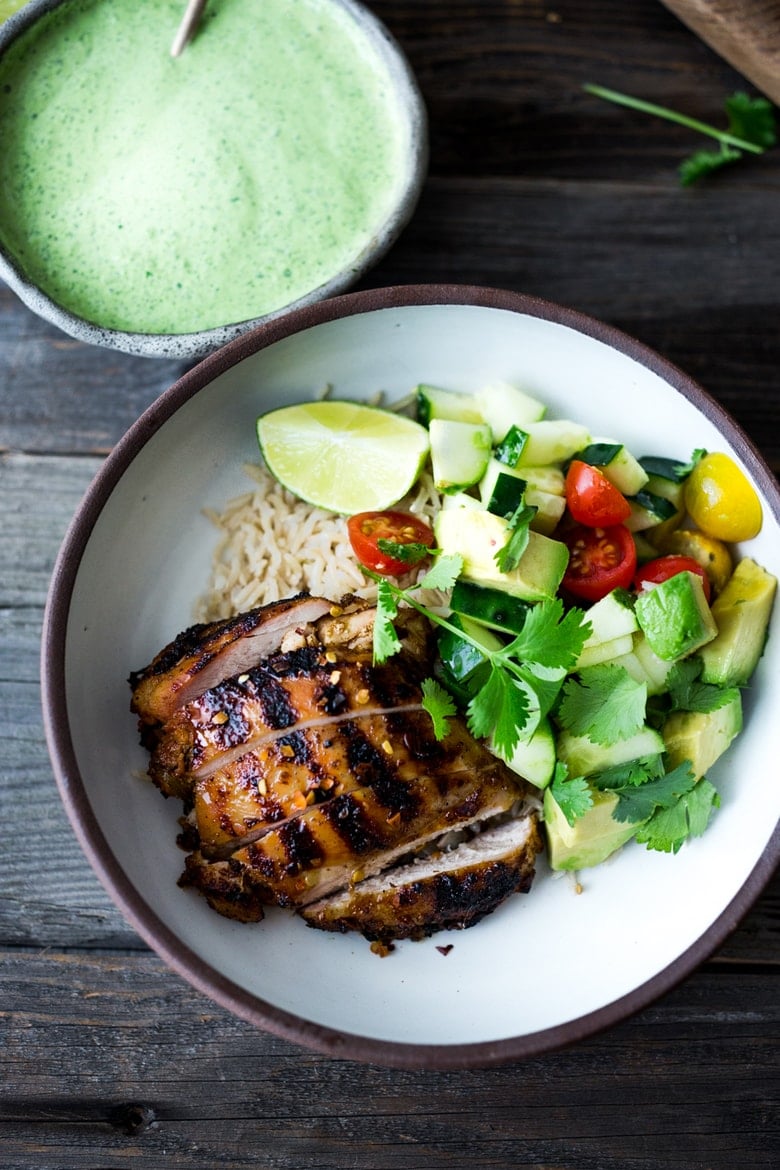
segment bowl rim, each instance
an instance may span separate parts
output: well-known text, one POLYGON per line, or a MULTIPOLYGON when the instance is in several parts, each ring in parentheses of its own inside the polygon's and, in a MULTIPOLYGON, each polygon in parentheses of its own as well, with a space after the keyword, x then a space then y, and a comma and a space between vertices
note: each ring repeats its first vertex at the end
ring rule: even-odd
MULTIPOLYGON (((176 334, 150 333, 108 328, 87 319, 59 304, 28 277, 14 255, 0 239, 0 277, 28 308, 66 334, 83 342, 138 356, 166 359, 198 360, 258 326, 323 299, 333 297, 349 288, 387 253, 412 218, 426 180, 429 158, 429 130, 427 109, 415 75, 399 42, 374 12, 360 0, 324 0, 345 10, 371 43, 388 69, 399 104, 409 128, 407 179, 395 205, 358 254, 329 279, 290 303, 258 316, 197 331, 176 334)), ((0 24, 0 59, 17 39, 49 12, 73 0, 27 0, 23 7, 0 24)))
POLYGON ((627 1019, 679 984, 721 945, 760 896, 780 860, 780 822, 745 882, 712 924, 671 963, 631 991, 599 1009, 555 1027, 500 1040, 448 1045, 410 1043, 369 1038, 310 1022, 260 999, 221 974, 180 940, 132 886, 111 851, 93 811, 80 773, 69 730, 65 694, 65 658, 68 615, 79 565, 94 526, 118 481, 140 450, 177 410, 218 376, 276 342, 326 322, 387 309, 424 306, 458 305, 504 310, 564 326, 602 342, 659 375, 721 429, 757 481, 776 519, 780 523, 780 488, 757 448, 727 411, 692 378, 655 351, 619 329, 571 308, 519 292, 474 285, 416 284, 364 290, 317 302, 257 327, 207 357, 165 390, 129 428, 98 470, 71 521, 54 566, 44 614, 41 656, 43 724, 57 786, 73 829, 93 869, 132 927, 175 973, 231 1013, 249 1023, 297 1045, 331 1056, 390 1067, 436 1070, 486 1067, 519 1061, 567 1047, 627 1019))

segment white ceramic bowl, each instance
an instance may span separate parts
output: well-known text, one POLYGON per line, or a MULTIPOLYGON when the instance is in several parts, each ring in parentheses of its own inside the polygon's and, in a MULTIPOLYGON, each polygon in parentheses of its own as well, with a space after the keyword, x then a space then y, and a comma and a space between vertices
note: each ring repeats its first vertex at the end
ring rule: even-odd
POLYGON ((206 359, 169 390, 139 419, 107 459, 73 521, 54 572, 43 637, 44 701, 49 746, 62 797, 87 855, 112 896, 146 941, 180 974, 241 1017, 306 1046, 379 1064, 454 1067, 513 1060, 567 1044, 624 1018, 673 986, 721 943, 762 890, 780 854, 780 788, 768 763, 780 757, 780 640, 774 632, 746 698, 746 729, 710 774, 723 802, 706 834, 670 857, 631 844, 609 862, 582 874, 582 894, 540 864, 531 894, 513 898, 473 929, 398 946, 391 956, 379 960, 362 938, 323 934, 282 913, 254 927, 221 919, 195 894, 176 887, 183 859, 175 843, 177 807, 133 774, 146 766, 129 706, 128 676, 191 621, 193 602, 205 585, 215 536, 200 507, 219 506, 246 487, 241 464, 256 459, 255 418, 260 411, 314 395, 329 381, 336 395, 402 397, 420 380, 466 392, 496 378, 517 382, 549 403, 549 415, 579 418, 598 433, 621 437, 632 449, 687 459, 697 446, 732 453, 764 499, 765 522, 749 553, 780 575, 780 493, 761 457, 723 409, 685 375, 632 338, 571 311, 512 293, 474 288, 419 286, 351 294, 319 303, 259 328, 206 359), (436 947, 452 942, 446 958, 436 947))
MULTIPOLYGON (((168 333, 109 327, 95 315, 87 319, 72 308, 71 290, 58 301, 51 292, 51 272, 44 265, 45 276, 34 276, 32 265, 19 259, 32 236, 25 225, 21 232, 22 246, 5 242, 0 231, 0 276, 34 312, 79 340, 138 355, 163 358, 198 359, 250 329, 285 312, 338 293, 349 287, 391 247, 413 214, 425 178, 428 160, 427 115, 415 78, 400 47, 382 23, 358 0, 323 0, 334 7, 344 30, 344 59, 349 60, 348 45, 360 46, 354 53, 374 62, 378 79, 377 87, 396 111, 399 130, 399 161, 394 167, 395 182, 392 190, 386 185, 380 208, 380 197, 366 214, 369 218, 346 243, 336 258, 322 259, 308 287, 303 280, 295 286, 295 295, 284 303, 272 303, 259 314, 250 302, 237 319, 234 313, 211 327, 189 332, 168 333)), ((255 123, 264 116, 251 108, 251 114, 242 103, 251 83, 237 70, 233 89, 227 81, 218 87, 219 102, 211 102, 206 85, 197 85, 193 100, 203 101, 202 122, 209 130, 196 150, 211 155, 221 139, 229 139, 227 147, 222 148, 227 160, 205 202, 214 206, 213 216, 200 233, 189 227, 187 192, 193 192, 193 206, 205 201, 193 177, 203 165, 201 155, 184 156, 174 164, 177 132, 166 120, 167 108, 183 101, 187 91, 163 89, 161 117, 153 135, 144 119, 134 125, 131 101, 121 109, 122 137, 126 136, 126 148, 111 166, 124 167, 127 159, 142 159, 133 168, 151 179, 163 163, 143 163, 145 156, 139 146, 151 138, 165 146, 165 181, 153 199, 145 190, 134 199, 141 206, 148 204, 148 234, 163 241, 182 237, 180 243, 163 242, 158 257, 151 242, 150 264, 156 298, 167 297, 166 282, 174 288, 174 279, 166 276, 174 268, 181 281, 187 282, 188 258, 204 251, 213 237, 245 242, 250 255, 254 236, 243 199, 255 180, 253 173, 241 176, 236 160, 257 152, 262 128, 255 123), (222 108, 220 102, 227 106, 223 122, 215 111, 222 108)), ((0 60, 38 21, 45 21, 69 0, 31 0, 19 12, 0 25, 0 60)), ((101 288, 110 288, 113 281, 123 288, 125 269, 138 269, 146 257, 126 250, 122 242, 131 232, 112 234, 105 229, 106 272, 99 282, 101 288)), ((279 226, 268 239, 284 239, 298 216, 288 216, 286 208, 297 206, 290 196, 278 203, 279 226)), ((270 123, 274 132, 267 135, 271 144, 284 132, 290 111, 274 107, 262 126, 270 123)), ((312 192, 300 196, 311 214, 319 214, 322 201, 332 197, 320 181, 312 192)), ((323 156, 333 149, 338 167, 351 139, 335 134, 322 149, 323 156)), ((306 264, 305 256, 318 246, 315 241, 330 230, 330 211, 325 213, 298 263, 306 264)), ((121 313, 121 320, 138 321, 135 305, 126 307, 119 292, 113 294, 112 311, 121 313)), ((187 69, 199 45, 185 49, 182 64, 174 63, 167 72, 160 66, 164 84, 176 69, 187 69)), ((165 61, 176 30, 175 22, 168 40, 160 44, 161 63, 165 61)), ((94 139, 100 143, 109 132, 95 117, 94 139)), ((264 252, 253 259, 261 269, 264 259, 278 271, 282 260, 266 258, 264 252)), ((71 262, 81 266, 86 250, 79 242, 71 262)), ((295 268, 294 251, 280 247, 280 255, 295 268)), ((219 19, 202 36, 220 37, 219 19)), ((61 236, 68 223, 64 218, 61 224, 45 230, 61 236)), ((88 182, 100 187, 105 177, 100 173, 89 176, 88 182)), ((82 188, 68 197, 76 208, 80 207, 82 188)), ((101 205, 113 206, 114 194, 110 186, 101 205)), ((158 29, 167 13, 160 14, 153 32, 165 38, 167 33, 158 29)), ((129 78, 138 73, 132 59, 128 61, 129 78)), ((105 100, 108 107, 119 98, 112 91, 105 100)), ((322 177, 328 174, 328 161, 322 157, 322 177)), ((83 220, 95 215, 93 209, 80 213, 83 220)), ((118 196, 116 216, 121 216, 123 204, 118 196)), ((326 124, 329 115, 325 108, 321 116, 326 124)), ((47 109, 47 115, 55 118, 58 112, 47 109)), ((259 294, 247 292, 247 302, 259 294)), ((370 166, 357 173, 370 175, 370 166)), ((255 224, 262 221, 258 210, 255 224)), ((208 268, 203 281, 210 280, 208 268)), ((323 86, 329 74, 324 70, 323 86)), ((189 278, 197 289, 200 283, 189 278)), ((143 247, 140 238, 135 249, 143 247)), ((238 241, 233 250, 242 248, 238 241)), ((112 0, 102 0, 109 7, 112 0)))

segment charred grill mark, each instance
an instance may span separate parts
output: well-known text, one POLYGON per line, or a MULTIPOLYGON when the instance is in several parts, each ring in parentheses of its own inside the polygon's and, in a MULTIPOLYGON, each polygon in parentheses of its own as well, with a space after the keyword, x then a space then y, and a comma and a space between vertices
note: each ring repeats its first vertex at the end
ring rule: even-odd
POLYGON ((354 724, 346 724, 342 731, 347 737, 347 758, 350 770, 354 774, 359 785, 369 787, 378 803, 393 815, 408 820, 418 813, 421 802, 410 786, 400 779, 387 754, 374 746, 354 724))
POLYGON ((361 855, 383 846, 384 842, 378 834, 374 824, 361 803, 353 793, 343 793, 322 806, 324 815, 341 838, 355 855, 361 855))
POLYGON ((271 675, 267 675, 262 681, 258 696, 264 721, 269 727, 275 730, 286 728, 295 724, 298 718, 298 713, 295 708, 289 691, 271 675))
POLYGON ((286 858, 283 868, 284 874, 295 875, 306 869, 321 865, 324 859, 321 846, 304 818, 299 816, 279 827, 278 837, 286 858))
POLYGON ((287 652, 276 654, 270 657, 267 664, 267 670, 278 678, 285 679, 304 675, 309 676, 317 674, 322 668, 322 648, 318 646, 305 646, 287 652))

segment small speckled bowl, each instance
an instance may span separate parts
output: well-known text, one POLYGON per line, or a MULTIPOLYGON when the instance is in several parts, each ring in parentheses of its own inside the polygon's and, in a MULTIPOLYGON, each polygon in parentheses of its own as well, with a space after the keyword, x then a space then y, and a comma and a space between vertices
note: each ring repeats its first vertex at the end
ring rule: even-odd
MULTIPOLYGON (((44 280, 32 276, 0 231, 0 276, 32 310, 78 340, 138 355, 164 358, 197 359, 264 322, 337 293, 349 287, 389 249, 412 216, 425 176, 428 162, 427 119, 424 104, 407 61, 386 28, 356 0, 324 0, 338 9, 350 36, 375 60, 382 85, 390 91, 401 131, 403 166, 392 195, 379 217, 346 247, 336 265, 327 265, 303 292, 257 314, 248 302, 246 319, 235 320, 236 312, 229 312, 224 323, 190 332, 140 332, 107 326, 99 320, 87 318, 60 303, 42 287, 44 280)), ((12 45, 35 24, 72 0, 32 0, 0 26, 0 64, 12 45)), ((241 148, 254 141, 252 124, 245 124, 235 136, 241 148)), ((144 139, 144 126, 134 136, 131 123, 128 138, 144 139)), ((179 14, 177 8, 171 31, 172 42, 179 14)), ((191 246, 195 253, 199 241, 192 239, 191 246)), ((168 44, 161 46, 162 55, 168 54, 168 44)), ((182 185, 191 181, 182 174, 182 185)), ((217 35, 216 23, 210 35, 217 35)))

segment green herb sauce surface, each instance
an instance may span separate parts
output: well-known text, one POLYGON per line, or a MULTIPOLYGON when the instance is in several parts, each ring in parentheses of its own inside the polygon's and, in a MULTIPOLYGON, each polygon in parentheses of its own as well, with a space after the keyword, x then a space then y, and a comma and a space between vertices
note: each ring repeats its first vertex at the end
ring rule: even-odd
POLYGON ((210 0, 196 37, 176 60, 169 50, 184 9, 180 0, 72 0, 41 20, 14 43, 0 63, 0 240, 25 274, 63 308, 104 327, 142 333, 185 333, 245 320, 278 310, 357 263, 396 201, 406 177, 409 130, 385 64, 375 46, 347 12, 326 0, 210 0))

